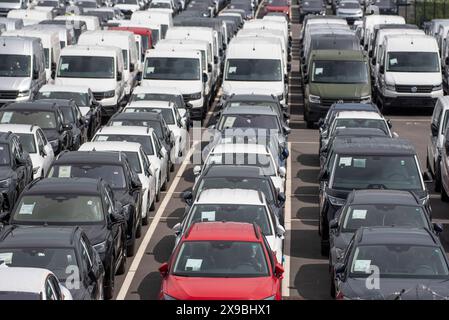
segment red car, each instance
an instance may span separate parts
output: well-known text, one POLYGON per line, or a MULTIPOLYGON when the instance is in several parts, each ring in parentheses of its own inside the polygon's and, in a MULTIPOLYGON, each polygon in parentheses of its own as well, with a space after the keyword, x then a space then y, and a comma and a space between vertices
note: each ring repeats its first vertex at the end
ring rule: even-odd
POLYGON ((290 0, 268 0, 268 1, 265 7, 265 13, 274 12, 280 12, 285 14, 288 16, 289 16, 290 0))
POLYGON ((281 281, 284 270, 281 264, 277 263, 276 256, 270 249, 269 245, 259 227, 254 224, 230 222, 202 222, 193 224, 179 242, 168 263, 164 263, 159 269, 163 278, 159 298, 163 300, 281 300, 281 281))
POLYGON ((141 43, 136 45, 140 49, 142 57, 144 57, 146 52, 148 49, 152 49, 154 46, 153 36, 152 33, 152 29, 144 27, 132 27, 120 26, 114 27, 116 26, 112 27, 109 27, 108 30, 112 30, 127 31, 131 32, 136 35, 140 35, 141 37, 141 43))

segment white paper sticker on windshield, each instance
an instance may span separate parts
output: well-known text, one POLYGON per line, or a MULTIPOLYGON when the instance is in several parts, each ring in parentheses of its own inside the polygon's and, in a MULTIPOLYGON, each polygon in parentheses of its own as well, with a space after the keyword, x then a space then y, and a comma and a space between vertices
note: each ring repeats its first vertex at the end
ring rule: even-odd
POLYGON ((396 65, 398 63, 397 58, 394 58, 390 59, 390 65, 396 65))
POLYGON ((154 73, 155 67, 147 67, 146 71, 148 72, 146 73, 154 73))
POLYGON ((323 74, 323 68, 316 68, 315 71, 315 75, 319 75, 323 74))
POLYGON ((215 221, 215 211, 206 211, 201 213, 201 221, 204 222, 211 222, 215 221))
POLYGON ((145 94, 139 94, 138 93, 137 98, 141 100, 144 99, 145 99, 145 94))
POLYGON ((236 73, 237 69, 237 67, 229 67, 228 73, 236 73))
POLYGON ((13 113, 11 112, 4 112, 3 117, 2 115, 1 123, 9 123, 12 117, 13 113))
POLYGON ((4 147, 2 146, 0 146, 0 150, 4 150, 4 147))
POLYGON ((354 158, 353 162, 353 166, 357 168, 365 168, 366 166, 366 159, 358 159, 354 158))
POLYGON ((59 167, 58 176, 60 178, 70 178, 71 176, 71 166, 61 166, 59 167))
POLYGON ((219 155, 212 155, 210 158, 209 163, 211 164, 215 163, 213 164, 221 164, 222 162, 222 156, 221 154, 219 155))
POLYGON ((108 136, 96 136, 98 137, 94 140, 97 141, 106 141, 108 140, 108 136))
POLYGON ((6 264, 10 264, 12 263, 12 259, 13 253, 8 252, 6 253, 0 253, 0 262, 2 262, 2 261, 6 264))
POLYGON ((234 123, 236 119, 236 117, 227 117, 224 123, 223 127, 226 128, 232 128, 234 123))
POLYGON ((339 166, 343 165, 346 166, 351 166, 352 161, 352 157, 341 157, 339 161, 339 166))
POLYGON ((19 211, 19 214, 30 215, 32 214, 35 206, 35 203, 31 204, 22 204, 22 205, 19 211))
POLYGON ((355 209, 352 214, 352 219, 366 219, 367 210, 355 209))
POLYGON ((363 272, 368 273, 370 272, 370 268, 371 260, 356 260, 355 262, 353 271, 356 272, 363 272))
POLYGON ((60 69, 62 71, 67 70, 69 68, 69 64, 63 64, 65 63, 61 64, 60 69))
POLYGON ((116 121, 112 123, 114 124, 112 125, 117 126, 122 126, 123 122, 121 121, 116 121))
POLYGON ((186 265, 185 267, 186 271, 199 271, 201 267, 203 259, 187 259, 186 265))
POLYGON ((45 97, 50 97, 51 92, 41 92, 41 95, 45 97))

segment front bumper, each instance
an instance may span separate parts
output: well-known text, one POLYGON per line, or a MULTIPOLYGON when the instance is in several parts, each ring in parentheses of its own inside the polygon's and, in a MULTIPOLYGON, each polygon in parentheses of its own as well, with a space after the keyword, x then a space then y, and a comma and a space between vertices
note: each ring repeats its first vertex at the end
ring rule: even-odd
POLYGON ((384 105, 390 107, 424 107, 433 108, 439 96, 443 96, 443 90, 434 91, 428 94, 416 94, 412 95, 405 93, 400 93, 393 91, 387 90, 383 90, 385 91, 381 94, 381 98, 384 105))

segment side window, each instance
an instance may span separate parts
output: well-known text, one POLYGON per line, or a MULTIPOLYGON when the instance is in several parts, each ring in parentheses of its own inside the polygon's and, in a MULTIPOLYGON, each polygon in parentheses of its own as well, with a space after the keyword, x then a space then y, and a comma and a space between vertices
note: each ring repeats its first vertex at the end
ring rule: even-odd
POLYGON ((47 146, 48 142, 45 135, 40 128, 38 131, 37 129, 37 133, 39 137, 40 135, 40 138, 42 141, 45 146, 46 144, 47 146))
POLYGON ((63 300, 63 296, 61 291, 60 288, 58 280, 52 275, 50 275, 48 279, 51 284, 53 289, 54 289, 55 297, 56 295, 56 300, 63 300))
POLYGON ((104 192, 103 197, 105 207, 108 214, 112 214, 113 212, 113 204, 111 199, 106 190, 105 188, 104 192))
POLYGON ((46 299, 49 300, 57 300, 57 297, 52 286, 51 281, 50 283, 49 278, 47 278, 47 280, 45 282, 45 287, 46 299))
POLYGON ((84 239, 82 238, 80 242, 81 244, 81 256, 83 265, 87 273, 90 270, 93 265, 92 257, 90 256, 88 251, 87 246, 84 239))
POLYGON ((154 132, 153 133, 152 135, 157 155, 160 152, 161 148, 161 146, 159 140, 154 132))
POLYGON ((432 123, 438 125, 440 121, 442 111, 442 107, 440 101, 438 100, 435 106, 435 107, 432 118, 432 123))
POLYGON ((145 173, 146 172, 150 171, 150 165, 148 159, 144 153, 142 149, 140 149, 140 155, 142 159, 143 163, 143 168, 145 173))

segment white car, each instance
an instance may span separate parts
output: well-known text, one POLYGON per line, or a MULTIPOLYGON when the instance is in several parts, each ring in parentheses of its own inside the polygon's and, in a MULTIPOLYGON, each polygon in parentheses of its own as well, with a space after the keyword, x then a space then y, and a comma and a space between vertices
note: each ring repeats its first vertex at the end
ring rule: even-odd
POLYGON ((174 103, 167 101, 133 101, 124 108, 123 112, 144 112, 157 111, 161 112, 163 117, 174 137, 174 146, 172 149, 171 159, 176 160, 182 161, 182 157, 186 154, 187 140, 188 134, 185 121, 183 121, 178 109, 174 103))
POLYGON ((132 169, 137 173, 142 184, 143 197, 142 198, 142 220, 144 224, 148 219, 148 212, 154 208, 153 206, 155 201, 159 201, 159 192, 156 192, 156 181, 153 170, 150 167, 150 163, 142 148, 141 143, 131 142, 110 142, 107 141, 103 142, 89 142, 82 144, 78 151, 111 151, 122 152, 126 154, 132 169))
POLYGON ((213 147, 207 156, 202 169, 199 165, 195 166, 193 170, 195 177, 195 183, 203 170, 208 167, 215 164, 220 165, 246 165, 259 167, 265 176, 269 176, 272 180, 275 187, 279 189, 279 192, 284 192, 285 188, 285 182, 286 168, 282 166, 279 167, 269 147, 261 144, 249 144, 237 143, 233 144, 223 143, 213 147))
POLYGON ((260 227, 268 242, 271 248, 276 254, 277 259, 281 264, 283 257, 283 242, 285 230, 279 221, 276 215, 271 212, 264 195, 261 191, 245 189, 208 189, 203 191, 199 194, 182 222, 175 225, 173 229, 176 234, 176 245, 184 234, 193 223, 198 222, 202 222, 225 221, 255 223, 260 227))
POLYGON ((24 151, 28 152, 32 161, 33 167, 33 179, 46 176, 49 169, 55 157, 53 149, 41 128, 34 125, 10 124, 0 124, 0 132, 6 132, 10 131, 19 136, 24 151))
POLYGON ((73 300, 72 296, 69 290, 63 286, 54 274, 49 270, 41 268, 9 267, 2 265, 0 267, 0 294, 1 300, 73 300))

